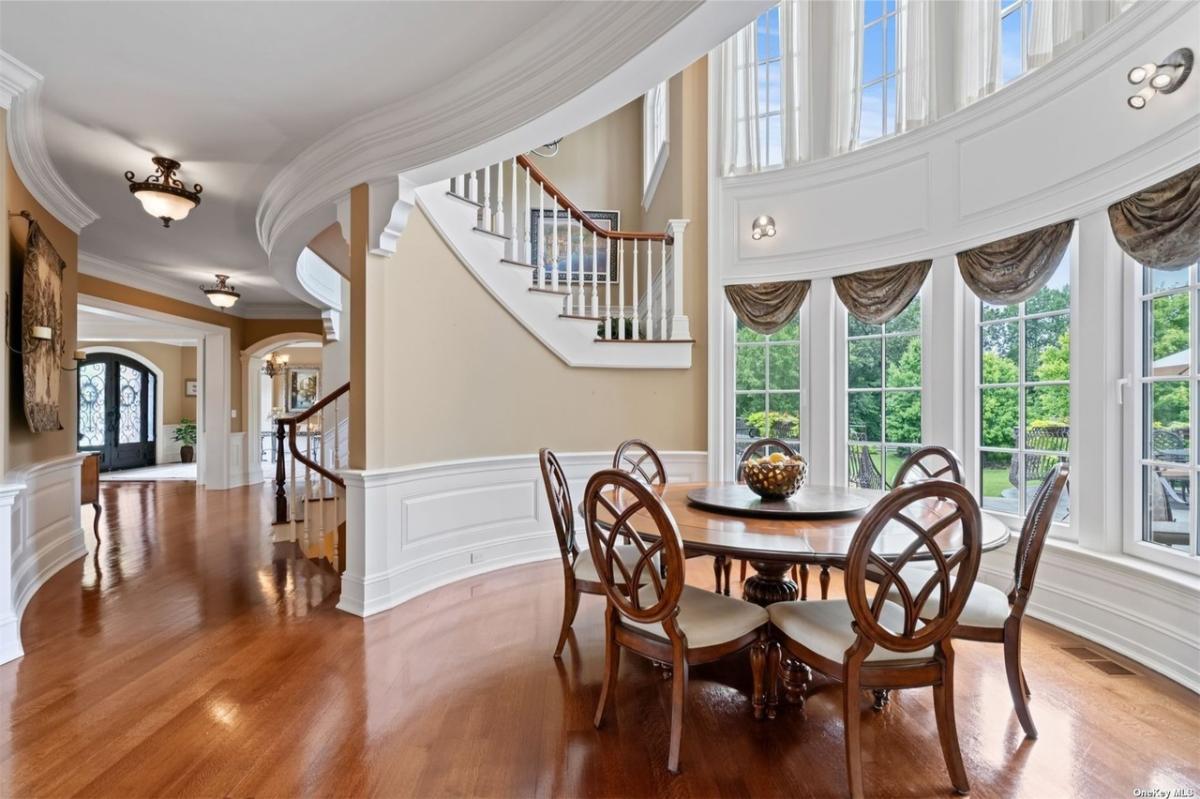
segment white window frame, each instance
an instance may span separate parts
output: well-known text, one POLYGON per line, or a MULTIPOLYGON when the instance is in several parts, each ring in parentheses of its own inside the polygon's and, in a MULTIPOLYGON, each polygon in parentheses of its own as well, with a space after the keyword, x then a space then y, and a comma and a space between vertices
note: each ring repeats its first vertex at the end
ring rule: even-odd
POLYGON ((899 82, 902 66, 902 59, 899 51, 900 29, 902 22, 901 10, 904 0, 893 0, 892 11, 887 10, 888 0, 881 0, 883 12, 880 17, 870 22, 865 21, 865 0, 855 0, 863 6, 863 12, 858 17, 858 56, 857 83, 854 101, 858 106, 855 121, 856 129, 852 138, 853 148, 865 146, 894 136, 897 132, 899 117, 898 107, 893 109, 892 128, 888 131, 888 108, 887 85, 889 79, 894 81, 893 103, 898 105, 899 95, 899 82), (883 69, 879 77, 864 83, 863 61, 866 49, 867 30, 878 26, 884 30, 883 69), (862 103, 866 90, 877 85, 881 86, 881 135, 870 139, 862 140, 862 103), (886 35, 888 19, 893 21, 894 36, 889 42, 886 35), (887 53, 893 50, 893 71, 887 72, 887 53))
POLYGON ((664 80, 647 92, 643 100, 643 191, 642 206, 644 210, 649 208, 665 169, 669 155, 669 80, 664 80))
MULTIPOLYGON (((736 471, 738 458, 736 436, 737 413, 736 360, 738 347, 736 315, 726 302, 724 316, 726 329, 725 338, 725 374, 729 376, 723 388, 724 402, 728 412, 724 414, 723 455, 718 480, 731 480, 736 471)), ((799 310, 798 338, 800 360, 798 394, 799 435, 797 439, 800 452, 805 453, 810 451, 809 399, 808 395, 811 361, 807 343, 810 338, 810 315, 807 301, 799 310)), ((769 385, 769 368, 764 373, 764 386, 769 385)), ((763 394, 769 390, 764 387, 763 394)), ((784 393, 781 389, 775 393, 784 393)))
MULTIPOLYGON (((1143 294, 1144 266, 1125 255, 1122 260, 1125 292, 1125 356, 1127 383, 1122 393, 1125 416, 1126 464, 1124 485, 1125 493, 1126 521, 1124 527, 1123 552, 1127 555, 1200 576, 1200 539, 1195 509, 1191 509, 1192 525, 1190 554, 1143 540, 1143 465, 1152 459, 1143 458, 1143 436, 1144 386, 1156 381, 1143 377, 1144 346, 1143 303, 1147 297, 1160 296, 1175 292, 1167 291, 1143 294)), ((1191 295, 1190 312, 1190 379, 1192 383, 1190 409, 1193 428, 1200 412, 1200 383, 1196 380, 1200 365, 1200 289, 1196 267, 1191 267, 1187 292, 1191 295)), ((1188 439, 1192 472, 1192 498, 1200 487, 1200 477, 1196 469, 1198 444, 1194 430, 1188 439)))
MULTIPOLYGON (((970 456, 964 464, 968 486, 979 498, 982 510, 1005 520, 1011 529, 1019 529, 1025 520, 1023 514, 983 508, 982 469, 982 448, 981 391, 983 387, 981 373, 982 349, 981 301, 957 275, 963 295, 964 331, 969 331, 971 347, 965 355, 967 360, 965 393, 967 429, 965 439, 970 456)), ((1079 237, 1076 229, 1068 248, 1071 287, 1068 328, 1071 340, 1069 389, 1070 393, 1070 437, 1067 454, 1069 464, 1077 463, 1078 422, 1077 405, 1077 356, 1079 337, 1079 293, 1077 289, 1079 274, 1079 237)), ((1049 538, 1078 542, 1077 512, 1073 495, 1067 520, 1052 520, 1049 532, 1049 538)), ((1022 334, 1020 342, 1018 372, 1019 426, 1024 426, 1024 399, 1021 393, 1029 383, 1024 378, 1025 341, 1022 334)), ((1023 457, 1029 452, 1026 448, 1012 447, 1013 456, 1023 457)), ((1062 385, 1057 382, 1045 383, 1034 381, 1033 385, 1062 385)), ((1019 315, 1006 320, 1028 319, 1028 316, 1019 315)), ((1006 386, 1010 384, 989 384, 989 388, 1006 386)), ((989 450, 1009 451, 1009 448, 985 448, 989 450)), ((1035 318, 1060 312, 1034 314, 1035 318)), ((1023 322, 1019 327, 1023 334, 1023 322)), ((1070 482, 1065 491, 1070 491, 1070 482)))
POLYGON ((926 388, 930 372, 927 359, 928 341, 927 330, 930 311, 927 301, 930 281, 928 277, 914 299, 920 301, 920 317, 917 330, 888 333, 884 324, 882 333, 865 336, 850 336, 848 312, 839 302, 840 314, 843 320, 839 345, 840 357, 840 385, 842 390, 839 402, 842 407, 840 415, 840 436, 842 455, 845 460, 842 470, 842 480, 849 484, 849 447, 853 444, 879 447, 881 456, 881 479, 887 487, 887 470, 886 452, 888 447, 896 448, 909 447, 918 450, 929 436, 926 388), (887 387, 886 382, 886 339, 899 337, 916 337, 921 343, 921 380, 914 387, 887 387), (915 391, 919 395, 921 407, 921 440, 915 442, 887 443, 886 404, 888 393, 911 393, 915 391), (851 341, 879 338, 881 342, 881 382, 878 388, 850 388, 849 383, 849 347, 851 341), (849 402, 851 394, 881 392, 881 441, 851 441, 849 434, 850 428, 849 402))
POLYGON ((780 28, 780 9, 777 4, 755 18, 756 61, 754 65, 756 86, 761 83, 767 87, 765 95, 759 97, 756 128, 762 135, 760 146, 760 170, 781 167, 783 163, 783 140, 779 142, 780 158, 777 162, 770 160, 770 121, 772 117, 779 118, 781 138, 782 136, 783 104, 782 99, 782 32, 780 28), (757 43, 759 22, 773 12, 776 16, 776 56, 767 56, 758 50, 757 43), (770 85, 769 74, 772 63, 778 67, 780 75, 780 95, 777 99, 778 107, 775 111, 770 110, 770 85))
POLYGON ((996 46, 1000 54, 1001 65, 997 75, 997 89, 1016 82, 1030 72, 1028 54, 1029 43, 1030 17, 1032 13, 1031 0, 997 0, 1000 6, 1000 22, 996 34, 996 46), (1017 14, 1020 19, 1020 49, 1021 69, 1020 73, 1009 81, 1005 81, 1003 71, 1003 39, 1004 19, 1013 14, 1017 14))

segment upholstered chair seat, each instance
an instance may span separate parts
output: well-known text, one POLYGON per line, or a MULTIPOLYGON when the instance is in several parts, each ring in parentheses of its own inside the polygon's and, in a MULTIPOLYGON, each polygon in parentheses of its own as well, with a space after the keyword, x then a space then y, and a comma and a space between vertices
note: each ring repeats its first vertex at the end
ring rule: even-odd
MULTIPOLYGON (((853 628, 854 616, 849 603, 842 599, 775 603, 767 609, 772 626, 792 639, 803 643, 806 648, 830 660, 840 661, 856 640, 857 634, 853 628)), ((934 657, 933 647, 928 647, 912 652, 897 652, 876 646, 866 658, 866 662, 915 660, 927 661, 934 657)), ((901 630, 904 623, 904 612, 902 607, 891 602, 885 602, 879 616, 879 623, 890 630, 901 630)))
MULTIPOLYGON (((965 606, 958 619, 958 625, 976 627, 1003 628, 1011 612, 1007 595, 1002 591, 990 585, 977 581, 973 585, 965 606)), ((912 591, 918 590, 934 573, 934 567, 924 562, 907 564, 901 571, 901 576, 912 591)), ((919 613, 922 618, 929 618, 936 615, 940 594, 940 587, 935 587, 919 613)), ((888 599, 893 602, 899 601, 900 592, 894 585, 889 592, 888 599)))
MULTIPOLYGON (((583 550, 578 556, 573 566, 576 579, 593 583, 598 583, 599 579, 593 559, 589 550, 583 550)), ((637 547, 632 545, 620 545, 616 547, 617 554, 631 571, 640 557, 640 553, 637 547)), ((644 585, 648 578, 644 576, 638 581, 644 585)), ((623 579, 618 571, 618 581, 623 583, 623 579)), ((654 557, 654 561, 657 565, 658 560, 654 557)))
MULTIPOLYGON (((674 621, 685 637, 689 648, 702 648, 734 641, 763 626, 768 620, 767 611, 760 606, 695 587, 684 585, 679 601, 679 612, 674 621)), ((649 623, 626 621, 626 625, 666 641, 670 640, 661 622, 649 623)), ((644 601, 649 604, 656 600, 653 588, 647 584, 642 590, 644 601)))

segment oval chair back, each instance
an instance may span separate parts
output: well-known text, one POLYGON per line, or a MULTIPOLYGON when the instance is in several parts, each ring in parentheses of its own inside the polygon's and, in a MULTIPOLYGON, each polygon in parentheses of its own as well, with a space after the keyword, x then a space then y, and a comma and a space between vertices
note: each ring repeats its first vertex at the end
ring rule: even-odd
POLYGON ((975 499, 964 486, 944 480, 930 480, 894 489, 872 508, 859 525, 849 549, 845 578, 846 593, 858 635, 850 656, 861 661, 876 645, 898 653, 912 653, 934 645, 944 645, 965 605, 978 571, 981 555, 981 512, 975 499), (894 537, 908 530, 914 539, 893 561, 886 561, 872 550, 882 534, 894 537), (922 586, 900 578, 900 571, 918 555, 928 555, 935 568, 922 586), (903 623, 886 626, 879 620, 888 599, 903 609, 903 623), (932 596, 936 596, 937 613, 921 620, 920 613, 932 596), (868 597, 866 586, 868 573, 879 580, 872 597, 868 597))
POLYGON ((667 483, 666 470, 660 457, 654 448, 648 443, 640 439, 631 439, 620 444, 615 453, 612 467, 633 476, 648 486, 658 485, 667 483))
POLYGON ((558 541, 560 553, 566 568, 570 568, 580 553, 576 538, 575 517, 568 483, 560 463, 552 451, 543 447, 539 452, 539 461, 552 519, 558 541))
POLYGON ((743 483, 745 466, 749 460, 762 454, 769 454, 772 450, 781 452, 790 458, 795 457, 796 453, 788 443, 776 438, 762 438, 751 443, 744 452, 738 463, 735 478, 738 483, 743 483))
POLYGON ((892 486, 901 486, 922 480, 943 479, 963 484, 963 468, 961 460, 952 450, 942 446, 931 445, 922 447, 909 455, 898 468, 892 486))
POLYGON ((1036 573, 1050 525, 1061 495, 1069 479, 1069 466, 1059 462, 1045 477, 1026 515, 1020 535, 1014 567, 1014 584, 1008 598, 1014 615, 1021 616, 1032 590, 1036 573))
POLYGON ((583 503, 586 534, 598 577, 613 607, 623 616, 633 621, 644 623, 663 622, 670 637, 677 638, 679 634, 672 621, 684 586, 684 560, 682 539, 674 519, 657 495, 648 487, 623 470, 612 469, 601 471, 592 476, 586 487, 583 503), (637 549, 636 557, 629 553, 627 544, 624 559, 618 554, 618 541, 626 539, 637 549), (651 536, 650 541, 643 537, 638 525, 651 536), (660 570, 656 556, 661 559, 666 568, 660 570), (639 590, 626 590, 625 586, 642 586, 639 590))

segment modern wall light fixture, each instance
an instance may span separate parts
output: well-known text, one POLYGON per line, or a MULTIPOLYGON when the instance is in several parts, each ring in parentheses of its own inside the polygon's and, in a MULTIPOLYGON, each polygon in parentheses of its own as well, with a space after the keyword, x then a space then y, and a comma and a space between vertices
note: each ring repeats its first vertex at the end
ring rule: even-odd
POLYGON ((752 238, 757 241, 765 237, 772 237, 776 235, 776 226, 773 217, 766 215, 761 215, 754 220, 752 224, 752 238))
POLYGON ((1193 66, 1194 54, 1190 48, 1181 48, 1169 54, 1160 64, 1149 63, 1132 68, 1127 75, 1129 82, 1136 86, 1143 86, 1137 92, 1127 98, 1127 105, 1136 110, 1142 110, 1156 94, 1170 94, 1182 86, 1189 76, 1193 66))

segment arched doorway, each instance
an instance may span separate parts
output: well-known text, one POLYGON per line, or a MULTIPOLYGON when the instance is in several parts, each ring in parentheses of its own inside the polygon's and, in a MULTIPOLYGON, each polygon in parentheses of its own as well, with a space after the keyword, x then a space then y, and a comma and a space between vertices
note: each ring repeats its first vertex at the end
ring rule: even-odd
POLYGON ((88 355, 77 371, 78 391, 77 426, 79 452, 100 452, 102 471, 142 467, 156 464, 156 375, 144 365, 127 356, 111 353, 94 353, 88 355))

